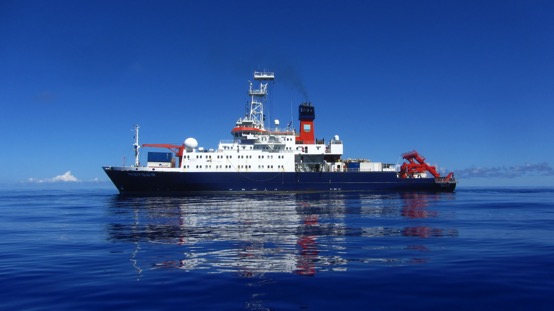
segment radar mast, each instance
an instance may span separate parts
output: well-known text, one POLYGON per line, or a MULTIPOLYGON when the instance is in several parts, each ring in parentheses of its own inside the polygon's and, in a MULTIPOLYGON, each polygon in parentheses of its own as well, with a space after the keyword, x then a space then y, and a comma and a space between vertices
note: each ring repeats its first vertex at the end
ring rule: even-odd
POLYGON ((263 103, 267 98, 269 81, 274 81, 274 72, 258 72, 254 71, 254 80, 259 82, 258 90, 253 88, 253 83, 249 81, 250 84, 249 95, 251 99, 250 104, 248 115, 248 119, 252 121, 255 128, 264 129, 264 120, 263 103))

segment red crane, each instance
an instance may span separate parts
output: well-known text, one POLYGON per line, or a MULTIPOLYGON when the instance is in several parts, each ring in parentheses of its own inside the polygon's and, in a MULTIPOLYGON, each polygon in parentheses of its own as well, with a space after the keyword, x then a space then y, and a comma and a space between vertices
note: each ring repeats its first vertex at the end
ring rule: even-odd
MULTIPOLYGON (((414 174, 422 173, 426 171, 428 172, 436 178, 441 178, 440 174, 437 171, 435 166, 430 165, 425 162, 425 158, 418 153, 417 151, 413 150, 402 155, 403 158, 408 161, 401 166, 400 171, 400 178, 410 178, 414 176, 414 174)), ((452 172, 445 177, 445 181, 449 181, 454 177, 452 172)))

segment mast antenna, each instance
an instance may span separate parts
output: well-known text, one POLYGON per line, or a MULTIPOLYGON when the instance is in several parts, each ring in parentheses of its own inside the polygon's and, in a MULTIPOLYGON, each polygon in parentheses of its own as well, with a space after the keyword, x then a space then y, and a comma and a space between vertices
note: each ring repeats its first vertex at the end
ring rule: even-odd
POLYGON ((136 167, 140 166, 139 155, 139 147, 140 149, 139 140, 139 126, 137 123, 134 128, 134 141, 133 148, 134 146, 135 161, 134 166, 136 167))
POLYGON ((248 117, 253 122, 255 127, 262 129, 264 129, 264 121, 263 102, 267 99, 268 89, 268 82, 274 80, 274 72, 258 72, 254 71, 254 80, 259 81, 259 88, 254 90, 253 86, 253 82, 249 81, 250 87, 249 92, 250 98, 248 117))

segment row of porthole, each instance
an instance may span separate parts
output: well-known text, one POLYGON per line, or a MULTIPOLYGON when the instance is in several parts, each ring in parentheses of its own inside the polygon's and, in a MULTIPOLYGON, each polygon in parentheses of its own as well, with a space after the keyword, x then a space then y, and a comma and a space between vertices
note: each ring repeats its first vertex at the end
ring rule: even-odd
MULTIPOLYGON (((228 150, 234 150, 234 148, 229 146, 223 146, 223 149, 228 150)), ((251 146, 250 145, 248 149, 251 150, 254 148, 251 146)), ((242 146, 242 149, 245 150, 246 148, 246 146, 242 146)))
MULTIPOLYGON (((251 167, 251 165, 238 165, 238 168, 241 169, 250 169, 251 167)), ((225 165, 224 169, 229 169, 233 167, 230 165, 225 165)), ((201 165, 196 165, 195 168, 200 169, 204 167, 201 165)), ((271 169, 275 167, 273 165, 269 165, 268 164, 267 168, 271 169)), ((215 169, 219 168, 223 168, 223 166, 221 165, 216 165, 215 169)), ((283 168, 284 170, 284 165, 277 165, 277 168, 283 168)), ((188 165, 186 165, 182 168, 188 169, 191 167, 188 165)), ((264 165, 258 165, 258 168, 264 169, 264 165)), ((205 168, 210 169, 211 167, 211 165, 206 165, 205 168)))
MULTIPOLYGON (((250 159, 253 157, 250 155, 245 155, 247 156, 242 155, 239 155, 238 158, 241 159, 250 159)), ((234 158, 233 157, 232 155, 226 155, 225 158, 230 159, 234 158)), ((280 159, 284 159, 284 155, 278 155, 277 158, 280 159)), ((223 155, 219 155, 215 158, 219 159, 223 159, 223 155)), ((268 154, 267 159, 273 159, 273 155, 269 155, 268 154)), ((258 158, 264 159, 264 157, 263 155, 259 155, 258 158)), ((197 159, 202 159, 202 158, 201 154, 200 156, 196 156, 197 159)), ((185 156, 185 159, 190 159, 190 156, 185 156)), ((206 156, 207 159, 211 159, 211 156, 207 155, 209 156, 206 156)))
MULTIPOLYGON (((196 155, 196 157, 194 158, 198 159, 200 158, 201 159, 204 157, 201 155, 196 155)), ((185 159, 190 159, 191 156, 189 155, 184 156, 185 159)), ((208 159, 211 159, 211 155, 206 155, 207 160, 208 159)), ((219 156, 218 157, 219 159, 219 156)))
MULTIPOLYGON (((225 165, 223 168, 223 165, 216 165, 215 168, 222 168, 229 169, 233 167, 230 165, 225 165)), ((196 165, 195 168, 200 169, 204 167, 201 165, 196 165)), ((188 169, 190 168, 190 165, 184 165, 183 168, 188 169)), ((211 168, 211 165, 206 165, 205 168, 211 168)))
MULTIPOLYGON (((277 155, 278 159, 284 159, 284 155, 278 155, 278 157, 277 155)), ((268 155, 267 158, 269 159, 273 159, 273 155, 268 155)), ((258 158, 264 159, 265 156, 263 155, 259 155, 258 158)))

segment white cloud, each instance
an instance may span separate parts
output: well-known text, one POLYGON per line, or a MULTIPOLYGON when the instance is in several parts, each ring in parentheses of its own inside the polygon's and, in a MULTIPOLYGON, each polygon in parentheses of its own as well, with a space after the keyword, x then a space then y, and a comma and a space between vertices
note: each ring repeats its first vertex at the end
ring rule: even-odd
POLYGON ((28 181, 34 183, 49 183, 70 182, 77 182, 81 181, 78 179, 73 175, 72 175, 71 171, 67 171, 67 172, 61 175, 58 175, 52 178, 39 179, 35 178, 29 178, 28 181))

